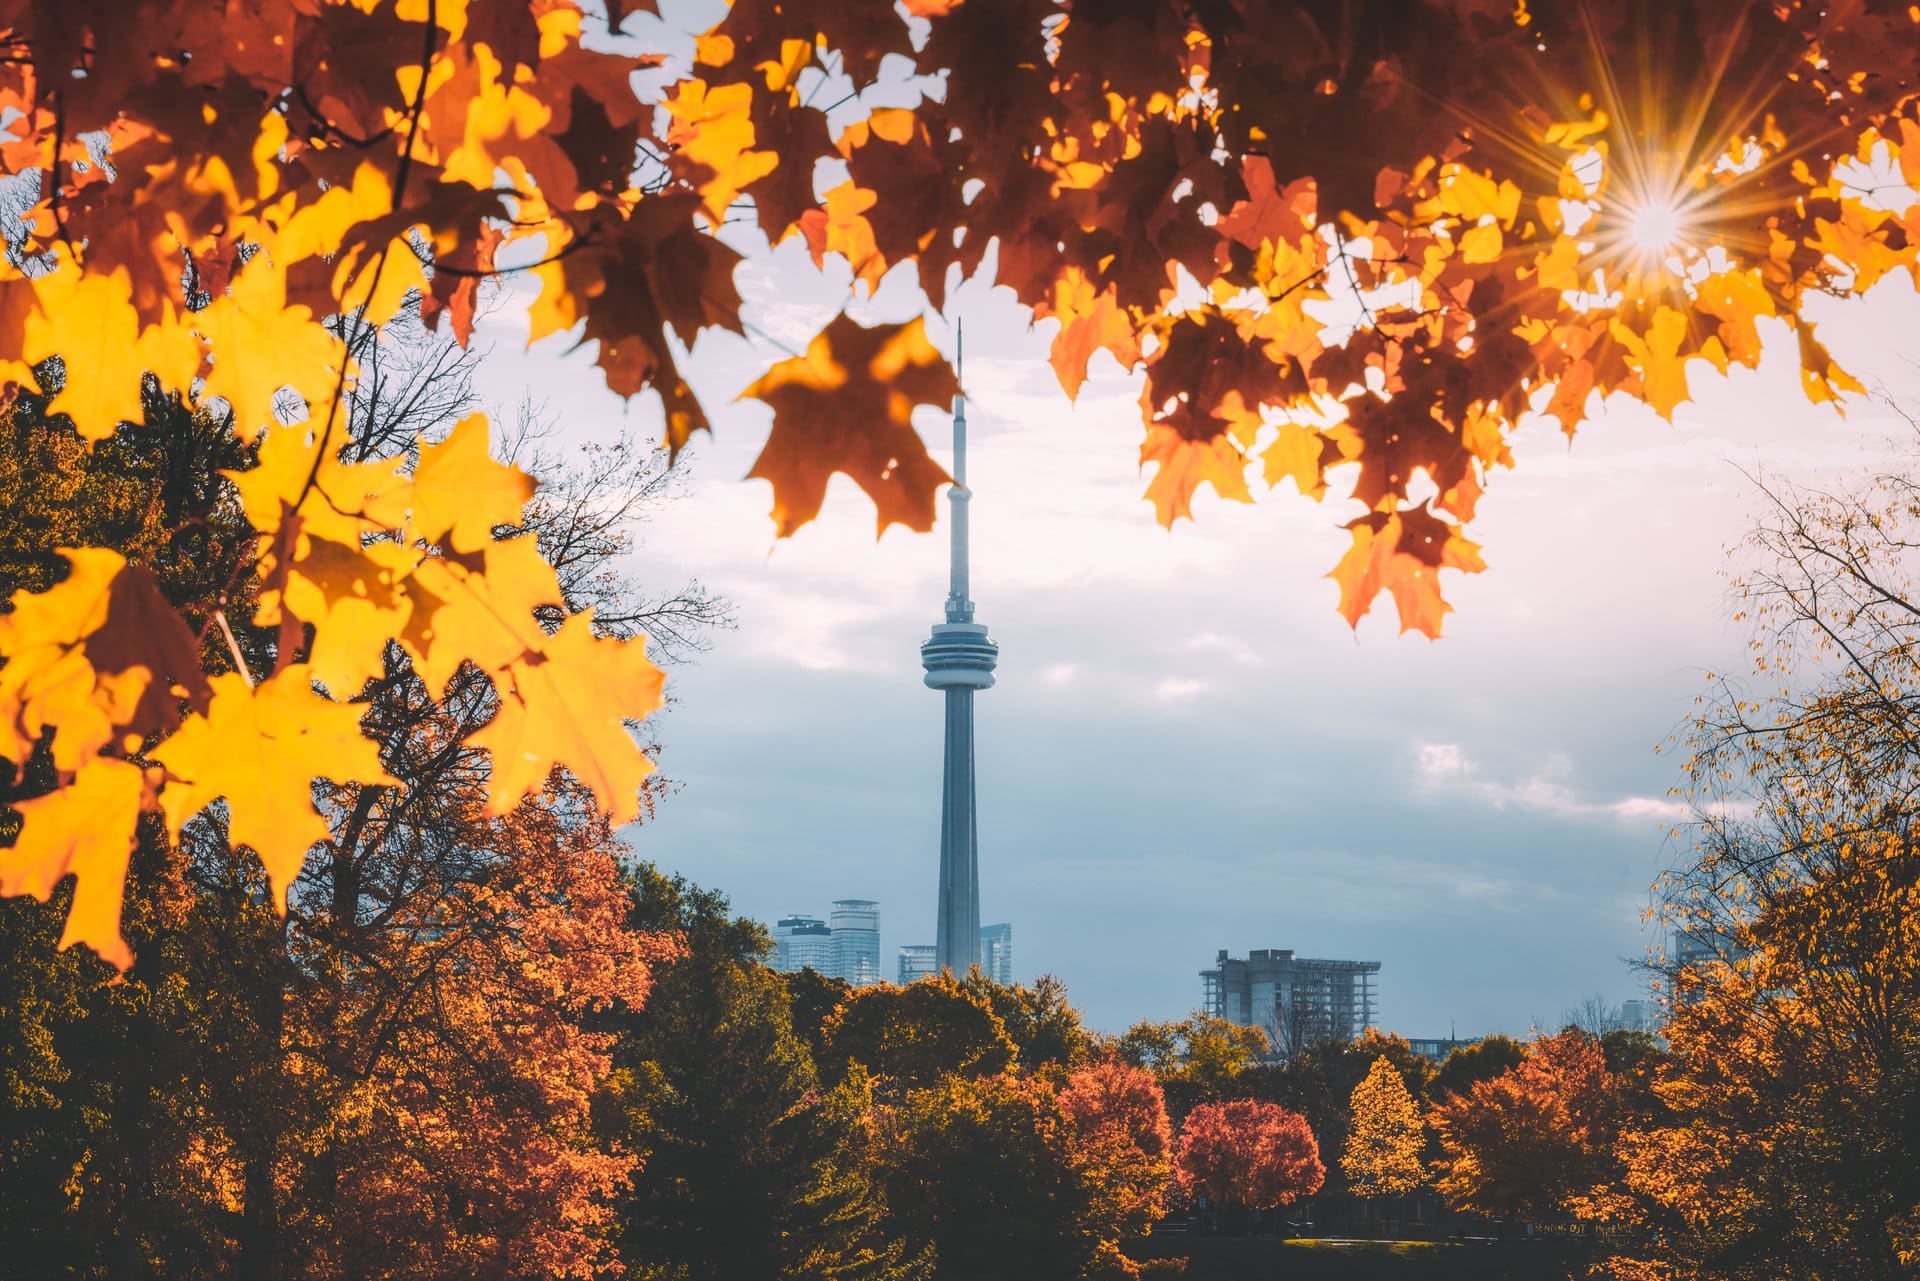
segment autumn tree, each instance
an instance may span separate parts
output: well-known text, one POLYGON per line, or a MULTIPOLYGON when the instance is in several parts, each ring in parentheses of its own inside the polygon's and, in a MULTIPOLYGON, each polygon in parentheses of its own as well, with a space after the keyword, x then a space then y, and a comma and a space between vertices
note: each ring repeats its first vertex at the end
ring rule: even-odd
MULTIPOLYGON (((462 741, 497 712, 492 690, 469 670, 432 694, 404 654, 389 652, 357 711, 380 751, 385 782, 323 792, 325 856, 300 866, 283 899, 260 864, 235 856, 235 811, 218 805, 168 843, 157 826, 142 828, 133 863, 158 871, 153 967, 131 973, 132 1002, 81 970, 71 999, 95 1026, 131 1013, 121 1037, 169 1051, 118 1056, 72 1044, 57 1066, 75 1100, 133 1144, 98 1145, 93 1167, 104 1174, 39 1227, 173 1266, 200 1257, 208 1274, 436 1276, 530 1267, 565 1276, 603 1263, 611 1197, 634 1163, 586 1142, 586 1102, 606 1067, 607 1038, 583 1025, 594 1007, 642 1000, 658 941, 626 930, 613 839, 588 792, 558 778, 504 819, 485 815, 486 756, 462 741), (112 1174, 149 1168, 182 1171, 182 1180, 112 1174), (121 1226, 104 1235, 87 1224, 102 1217, 121 1226)), ((106 543, 141 562, 166 603, 232 604, 236 617, 205 635, 200 659, 212 670, 273 667, 277 633, 246 620, 253 590, 233 578, 255 546, 241 488, 226 473, 250 458, 221 417, 148 387, 144 421, 89 447, 69 421, 24 393, 13 402, 1 479, 9 493, 3 557, 17 584, 56 581, 62 544, 106 543), (61 458, 50 486, 37 463, 61 458)), ((59 765, 42 740, 11 793, 31 795, 59 765)), ((356 409, 342 449, 362 454, 360 430, 377 419, 356 409)), ((26 952, 21 964, 46 967, 45 953, 26 952)), ((84 1270, 87 1249, 63 1260, 84 1270)))
POLYGON ((1064 1096, 1045 1076, 1004 1074, 975 1077, 950 1075, 881 1109, 877 1117, 879 1159, 889 1204, 909 1242, 930 1249, 938 1281, 1050 1281, 1130 1275, 1134 1268, 1118 1248, 1124 1237, 1144 1230, 1155 1199, 1152 1158, 1139 1148, 1134 1156, 1123 1150, 1158 1136, 1150 1094, 1141 1094, 1137 1080, 1097 1082, 1075 1075, 1064 1096))
MULTIPOLYGON (((1161 1087, 1149 1071, 1111 1059, 1087 1064, 1070 1074, 1058 1097, 1070 1123, 1079 1165, 1098 1179, 1109 1200, 1119 1236, 1145 1236, 1165 1209, 1166 1196, 1173 1179, 1171 1128, 1161 1087)), ((1119 1254, 1116 1241, 1109 1237, 1100 1244, 1107 1271, 1130 1272, 1131 1268, 1119 1254)))
POLYGON ((1662 886, 1666 924, 1717 943, 1718 957, 1686 966, 1667 962, 1669 1054, 1651 1074, 1658 1108, 1630 1128, 1621 1145, 1649 1249, 1634 1263, 1685 1278, 1908 1277, 1920 1252, 1920 1187, 1912 1159, 1920 1098, 1920 946, 1920 858, 1916 858, 1920 674, 1916 669, 1916 485, 1910 460, 1815 491, 1770 480, 1760 489, 1765 515, 1750 539, 1735 595, 1755 641, 1753 672, 1717 681, 1686 735, 1692 819, 1688 847, 1662 886))
POLYGON ((979 970, 974 970, 961 982, 968 991, 982 998, 1000 1019, 1015 1048, 1017 1066, 1024 1071, 1048 1068, 1064 1071, 1079 1066, 1089 1055, 1092 1041, 1070 1001, 1065 983, 1053 975, 1041 975, 1032 985, 996 983, 979 970))
POLYGON ((885 1221, 885 1205, 869 1172, 866 1077, 858 1071, 832 1091, 820 1088, 810 1053, 792 1027, 789 992, 782 978, 760 964, 771 947, 763 929, 729 913, 725 899, 642 865, 630 875, 633 925, 646 932, 670 933, 682 940, 685 954, 659 969, 656 986, 644 1009, 621 1016, 612 1085, 602 1103, 602 1132, 642 1158, 646 1172, 619 1202, 619 1240, 627 1274, 638 1278, 725 1279, 741 1277, 883 1281, 910 1274, 901 1244, 885 1221))
POLYGON ((1450 1094, 1435 1104, 1429 1116, 1441 1152, 1434 1187, 1456 1207, 1486 1214, 1531 1219, 1578 1214, 1590 1206, 1600 1206, 1608 1188, 1617 1180, 1614 1152, 1621 1121, 1616 1087, 1598 1043, 1576 1028, 1534 1039, 1521 1063, 1497 1077, 1476 1082, 1464 1093, 1450 1094))
POLYGON ((1422 1154, 1426 1130, 1419 1111, 1399 1074, 1384 1056, 1376 1059, 1366 1078, 1355 1089, 1351 1097, 1349 1130, 1339 1162, 1352 1191, 1361 1197, 1398 1196, 1416 1189, 1427 1180, 1422 1154))
POLYGON ((1175 1163, 1182 1189, 1191 1195, 1203 1195, 1223 1203, 1261 1210, 1275 1208, 1314 1194, 1321 1188, 1325 1173, 1315 1138, 1304 1117, 1271 1104, 1245 1100, 1197 1106, 1183 1121, 1176 1148, 1175 1163))
MULTIPOLYGON (((1322 1038, 1309 1042, 1282 1063, 1267 1063, 1248 1068, 1232 1079, 1222 1097, 1251 1099, 1275 1104, 1305 1117, 1323 1151, 1335 1154, 1344 1153, 1348 1139, 1353 1091, 1367 1078, 1376 1060, 1386 1058, 1416 1100, 1423 1098, 1433 1068, 1429 1061, 1414 1052, 1405 1038, 1369 1029, 1352 1041, 1322 1038)), ((1337 1158, 1327 1170, 1318 1209, 1338 1218, 1351 1208, 1345 1170, 1337 1158)))

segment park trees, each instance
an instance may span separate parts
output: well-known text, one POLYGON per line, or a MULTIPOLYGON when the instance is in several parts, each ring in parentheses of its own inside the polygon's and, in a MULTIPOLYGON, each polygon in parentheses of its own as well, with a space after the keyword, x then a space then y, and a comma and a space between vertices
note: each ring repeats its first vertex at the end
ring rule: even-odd
POLYGON ((1420 1186, 1427 1179, 1423 1156, 1425 1129, 1419 1110, 1395 1067, 1384 1056, 1376 1058, 1365 1079, 1353 1090, 1350 1107, 1350 1124, 1340 1163, 1351 1191, 1360 1197, 1399 1196, 1420 1186))
MULTIPOLYGON (((86 442, 107 440, 156 387, 190 396, 258 457, 237 471, 250 535, 226 601, 158 604, 144 560, 79 545, 68 578, 28 592, 0 637, 7 758, 35 776, 0 872, 0 891, 46 896, 64 876, 78 880, 65 935, 127 965, 119 908, 140 824, 184 825, 221 800, 282 895, 323 833, 308 792, 323 754, 339 785, 388 785, 351 703, 397 643, 441 697, 467 664, 500 701, 467 741, 489 760, 482 807, 497 818, 566 765, 617 823, 633 816, 648 764, 621 725, 657 704, 659 675, 632 639, 576 616, 552 632, 538 622, 562 591, 532 545, 492 534, 524 519, 532 479, 486 459, 490 430, 478 420, 404 455, 341 458, 344 397, 369 371, 355 337, 420 298, 430 321, 466 342, 485 281, 518 270, 535 282, 528 336, 590 343, 611 390, 657 393, 663 439, 678 450, 708 419, 679 354, 703 334, 745 332, 733 271, 746 249, 795 237, 869 287, 897 266, 940 308, 956 278, 988 270, 1054 332, 1054 368, 1071 395, 1100 351, 1143 375, 1141 455, 1162 520, 1188 514, 1199 486, 1242 500, 1254 484, 1346 493, 1350 547, 1334 570, 1350 621, 1388 593, 1405 628, 1440 631, 1442 571, 1482 568, 1466 530, 1517 420, 1538 405, 1572 432, 1604 393, 1632 395, 1669 415, 1703 371, 1752 364, 1785 334, 1815 399, 1855 387, 1801 310, 1804 299, 1864 290, 1915 262, 1910 210, 1887 207, 1860 170, 1912 173, 1920 143, 1904 56, 1920 18, 1904 6, 1385 3, 1300 9, 1284 23, 1241 3, 1077 9, 1041 0, 738 4, 666 63, 630 4, 393 2, 33 6, 19 0, 0 13, 8 207, 0 352, 7 381, 53 401, 86 442), (226 642, 248 623, 264 629, 258 654, 226 642)), ((753 476, 770 482, 776 530, 788 535, 818 512, 831 475, 848 474, 873 498, 880 526, 929 527, 942 475, 910 421, 957 389, 924 316, 867 328, 840 314, 747 388, 774 416, 753 476)))
POLYGON ((854 1062, 863 1066, 883 1089, 895 1095, 934 1084, 947 1075, 989 1076, 1012 1068, 1018 1049, 992 1004, 981 991, 943 973, 902 986, 884 984, 853 990, 825 1024, 828 1078, 838 1080, 854 1062))

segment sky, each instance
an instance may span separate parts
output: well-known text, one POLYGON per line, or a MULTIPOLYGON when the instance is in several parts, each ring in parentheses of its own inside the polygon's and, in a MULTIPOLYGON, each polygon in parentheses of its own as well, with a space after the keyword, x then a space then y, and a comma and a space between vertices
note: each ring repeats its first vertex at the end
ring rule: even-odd
MULTIPOLYGON (((1911 433, 1885 405, 1860 401, 1843 417, 1806 403, 1783 329, 1758 371, 1691 369, 1695 396, 1669 423, 1616 397, 1569 444, 1554 421, 1530 415, 1513 440, 1518 467, 1492 475, 1473 527, 1489 571, 1444 577, 1453 605, 1441 641, 1400 634, 1387 599, 1353 631, 1336 613, 1330 570, 1346 547, 1340 471, 1318 505, 1284 487, 1247 506, 1199 495, 1195 520, 1166 531, 1140 496, 1138 382, 1101 353, 1076 403, 1067 402, 1046 359, 1053 321, 1033 328, 1008 291, 967 284, 948 306, 965 327, 975 601, 1001 650, 998 685, 976 697, 982 921, 1013 923, 1016 977, 1059 976, 1096 1029, 1182 1016, 1199 1002, 1199 974, 1220 949, 1291 948, 1304 956, 1379 960, 1380 1026, 1415 1037, 1553 1029, 1584 999, 1637 996, 1654 878, 1676 855, 1678 759, 1656 751, 1681 725, 1710 672, 1743 669, 1746 635, 1731 619, 1726 570, 1761 501, 1751 473, 1811 483, 1908 452, 1911 433)), ((770 410, 733 398, 773 361, 792 353, 851 296, 845 266, 818 271, 794 242, 754 254, 738 273, 751 337, 705 336, 688 366, 716 427, 684 463, 683 495, 644 524, 633 572, 661 588, 695 577, 736 605, 739 626, 669 675, 670 706, 653 724, 673 794, 628 836, 639 856, 728 895, 736 911, 766 922, 856 896, 881 902, 883 972, 903 944, 932 942, 937 867, 942 698, 922 685, 917 648, 942 613, 947 532, 874 534, 873 506, 850 480, 835 478, 821 517, 787 541, 774 538, 768 485, 743 479, 766 436, 770 410)), ((650 393, 625 403, 563 334, 526 351, 522 309, 503 305, 480 325, 482 398, 508 412, 532 389, 568 439, 658 438, 659 407, 650 393)), ((1920 329, 1920 302, 1904 275, 1817 314, 1828 344, 1866 385, 1920 403, 1920 379, 1898 339, 1920 329)), ((897 273, 849 308, 863 322, 904 319, 923 304, 910 276, 897 273)), ((948 415, 925 407, 914 420, 938 460, 951 458, 948 415)), ((951 354, 946 321, 929 317, 930 336, 951 354)))

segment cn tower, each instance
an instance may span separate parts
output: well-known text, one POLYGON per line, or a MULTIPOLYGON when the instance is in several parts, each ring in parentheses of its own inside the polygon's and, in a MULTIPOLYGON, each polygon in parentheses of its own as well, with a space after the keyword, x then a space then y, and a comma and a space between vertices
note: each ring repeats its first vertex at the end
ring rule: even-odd
POLYGON ((968 577, 968 507, 971 495, 966 483, 965 396, 956 394, 953 411, 954 458, 952 487, 947 491, 951 505, 951 576, 944 623, 937 623, 921 648, 926 686, 945 692, 945 732, 938 902, 935 956, 937 968, 962 976, 981 959, 973 704, 975 691, 992 687, 998 651, 985 626, 975 622, 968 577))

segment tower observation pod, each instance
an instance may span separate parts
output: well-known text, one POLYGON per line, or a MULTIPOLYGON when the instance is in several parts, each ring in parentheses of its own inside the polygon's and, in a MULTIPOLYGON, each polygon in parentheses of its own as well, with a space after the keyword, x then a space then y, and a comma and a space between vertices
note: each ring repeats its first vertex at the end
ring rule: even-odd
POLYGON ((938 901, 935 958, 937 966, 961 976, 981 959, 973 703, 974 692, 992 687, 999 649, 983 625, 975 622, 968 577, 968 509, 971 495, 966 483, 965 396, 956 395, 953 409, 954 485, 947 491, 951 506, 951 575, 944 622, 935 624, 921 649, 926 685, 945 694, 945 729, 938 901))

